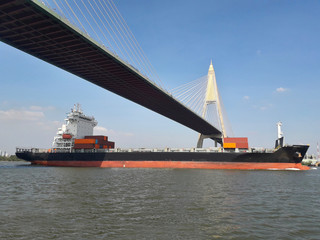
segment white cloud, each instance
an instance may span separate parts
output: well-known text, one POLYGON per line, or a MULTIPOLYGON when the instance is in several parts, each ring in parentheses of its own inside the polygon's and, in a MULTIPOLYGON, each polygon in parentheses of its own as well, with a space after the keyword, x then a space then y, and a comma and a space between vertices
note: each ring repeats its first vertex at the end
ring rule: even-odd
POLYGON ((94 135, 104 135, 108 134, 108 130, 105 128, 100 126, 96 126, 94 129, 94 135))
POLYGON ((9 101, 5 100, 1 102, 1 106, 8 106, 9 105, 9 101))
POLYGON ((118 132, 111 129, 107 129, 103 127, 99 126, 96 126, 94 129, 94 135, 105 135, 113 137, 119 137, 123 136, 130 137, 134 135, 133 133, 118 132))
MULTIPOLYGON (((48 119, 43 111, 31 111, 29 106, 28 108, 22 109, 18 109, 0 110, 0 136, 1 148, 6 150, 11 154, 13 154, 17 146, 35 147, 46 148, 50 147, 54 136, 58 128, 62 123, 58 121, 51 121, 48 119)), ((39 108, 32 108, 35 109, 41 109, 39 108)))
POLYGON ((44 109, 40 106, 30 106, 29 109, 33 111, 41 111, 44 109))
POLYGON ((280 87, 276 89, 276 92, 280 93, 288 91, 288 89, 281 87, 280 87))
POLYGON ((0 120, 12 120, 29 121, 37 121, 44 118, 44 113, 40 111, 33 111, 21 110, 9 109, 11 110, 3 111, 0 110, 0 120))
POLYGON ((46 107, 38 106, 30 106, 29 109, 33 111, 48 111, 55 110, 55 107, 51 106, 46 107))
MULTIPOLYGON (((30 106, 30 107, 19 109, 0 110, 0 120, 9 121, 43 121, 45 118, 45 111, 51 111, 55 109, 55 107, 51 106, 46 107, 38 106, 30 106)), ((2 105, 6 104, 2 101, 2 105)))
POLYGON ((61 127, 62 123, 58 121, 50 121, 42 120, 44 121, 39 121, 35 122, 35 125, 33 126, 37 126, 39 130, 43 130, 47 131, 48 130, 52 131, 52 130, 54 131, 61 127))
POLYGON ((272 104, 269 104, 261 106, 258 108, 263 111, 267 110, 273 107, 273 105, 272 104))
POLYGON ((258 106, 260 105, 254 105, 252 106, 255 110, 256 109, 263 111, 267 110, 272 108, 274 106, 271 104, 266 104, 262 105, 258 106))
POLYGON ((248 96, 244 96, 243 99, 245 100, 249 100, 251 98, 248 96))

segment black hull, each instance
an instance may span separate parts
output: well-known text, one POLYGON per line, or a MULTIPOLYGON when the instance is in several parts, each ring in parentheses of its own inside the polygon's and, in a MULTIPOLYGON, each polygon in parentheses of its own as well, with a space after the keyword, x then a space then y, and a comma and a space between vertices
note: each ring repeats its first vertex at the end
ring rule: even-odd
POLYGON ((241 169, 245 169, 242 165, 246 163, 246 168, 251 169, 251 165, 258 164, 270 164, 268 165, 262 165, 267 168, 281 166, 280 164, 288 164, 284 167, 296 166, 296 164, 300 164, 304 156, 307 151, 309 146, 303 145, 294 145, 281 148, 272 153, 254 152, 243 152, 239 153, 233 152, 87 152, 39 153, 28 151, 18 152, 16 153, 17 157, 32 163, 53 166, 86 166, 111 167, 126 166, 124 165, 135 167, 173 167, 190 168, 197 168, 197 162, 200 168, 215 168, 216 164, 227 166, 226 168, 230 168, 228 164, 235 166, 238 164, 242 164, 241 169), (179 164, 183 162, 183 166, 179 164))

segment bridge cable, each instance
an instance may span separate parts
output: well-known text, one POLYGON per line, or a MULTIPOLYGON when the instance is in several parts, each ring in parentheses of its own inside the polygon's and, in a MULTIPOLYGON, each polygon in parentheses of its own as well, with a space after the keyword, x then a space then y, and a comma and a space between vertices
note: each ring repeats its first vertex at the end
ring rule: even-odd
POLYGON ((194 89, 194 88, 198 88, 198 86, 203 84, 204 80, 204 77, 202 77, 188 84, 183 84, 181 88, 176 88, 172 91, 171 91, 174 96, 175 94, 175 96, 183 101, 184 98, 182 97, 184 96, 188 97, 190 94, 188 93, 194 89))
POLYGON ((202 84, 204 79, 203 78, 205 77, 200 77, 202 78, 199 78, 191 82, 187 83, 175 88, 173 88, 170 92, 178 98, 179 98, 179 96, 184 94, 186 90, 193 86, 193 85, 197 85, 202 84))
MULTIPOLYGON (((146 67, 143 65, 143 61, 141 61, 140 57, 136 52, 130 41, 128 41, 128 37, 127 37, 117 20, 114 16, 114 15, 106 3, 105 4, 105 5, 109 11, 114 20, 119 27, 121 31, 117 28, 118 32, 128 48, 133 56, 134 56, 137 61, 139 65, 142 69, 146 67), (124 37, 126 37, 127 39, 127 41, 126 41, 124 37), (129 46, 128 44, 129 42, 129 46)), ((102 5, 100 1, 98 2, 102 5)), ((97 3, 94 0, 95 4, 97 3)), ((116 26, 114 23, 113 24, 116 26)))
POLYGON ((189 104, 192 109, 194 104, 198 105, 197 104, 198 101, 201 101, 202 98, 204 98, 203 90, 202 88, 198 88, 198 90, 193 93, 189 99, 189 101, 185 103, 188 104, 189 104))
MULTIPOLYGON (((67 19, 65 15, 60 7, 57 3, 56 0, 53 0, 54 3, 60 12, 63 17, 67 19)), ((49 2, 47 1, 46 1, 47 3, 49 2)), ((48 5, 49 5, 49 4, 48 3, 48 5)))
MULTIPOLYGON (((131 51, 130 48, 124 46, 125 43, 127 45, 125 41, 120 41, 122 40, 118 37, 120 36, 124 40, 122 36, 121 35, 116 33, 114 30, 114 28, 120 33, 116 26, 115 25, 112 19, 108 13, 105 9, 103 5, 102 4, 103 9, 107 15, 110 20, 111 24, 114 26, 113 29, 109 23, 105 17, 105 19, 113 32, 115 36, 121 45, 123 50, 124 50, 131 63, 136 63, 133 59, 132 57, 134 57, 133 55, 128 53, 127 49, 129 49, 129 51, 131 51), (122 43, 124 42, 124 44, 122 43)), ((98 7, 98 8, 100 12, 100 9, 94 0, 95 5, 98 7)), ((88 3, 92 6, 90 2, 88 3)), ((99 17, 100 21, 102 20, 99 17)), ((125 56, 122 53, 123 57, 125 56)), ((101 2, 100 3, 101 5, 101 2)))
POLYGON ((65 1, 66 3, 69 8, 75 17, 78 21, 82 27, 82 30, 83 28, 85 32, 85 29, 81 22, 78 18, 77 16, 72 9, 66 0, 65 1))
POLYGON ((124 28, 126 32, 127 32, 129 37, 135 46, 138 52, 142 57, 143 58, 146 65, 150 70, 156 81, 157 78, 160 83, 160 87, 162 85, 163 88, 163 83, 157 74, 143 50, 140 46, 126 22, 123 18, 121 14, 115 5, 112 0, 108 0, 106 1, 111 2, 110 5, 115 14, 124 28))
POLYGON ((92 32, 100 43, 104 46, 103 41, 107 43, 107 48, 111 50, 114 54, 119 56, 117 52, 121 55, 121 58, 126 59, 143 72, 140 72, 143 74, 155 84, 159 84, 160 88, 164 89, 163 83, 157 74, 128 26, 115 5, 112 0, 102 1, 101 0, 95 1, 81 1, 61 0, 44 0, 41 2, 55 11, 60 15, 71 23, 76 25, 86 34, 90 36, 89 32, 92 32), (88 25, 91 31, 86 31, 88 30, 84 27, 88 25), (105 31, 102 30, 102 26, 97 22, 98 21, 102 24, 105 31), (89 14, 88 18, 85 14, 89 14), (102 20, 101 16, 102 16, 105 21, 102 20), (105 23, 105 22, 107 22, 108 28, 105 23), (54 5, 57 8, 53 8, 54 5))
MULTIPOLYGON (((208 78, 205 76, 183 85, 173 89, 171 92, 175 98, 182 102, 183 104, 187 106, 214 126, 221 131, 221 127, 222 125, 220 121, 219 114, 216 101, 209 104, 208 105, 205 101, 206 92, 207 88, 207 84, 208 78)), ((217 95, 219 99, 221 107, 221 114, 223 115, 227 136, 232 136, 233 134, 230 123, 229 122, 224 108, 220 94, 217 89, 217 95)))
MULTIPOLYGON (((67 7, 66 8, 63 1, 61 1, 60 4, 62 8, 59 8, 64 12, 63 16, 64 15, 66 19, 67 20, 71 23, 79 27, 79 30, 80 28, 82 32, 83 31, 87 34, 86 30, 84 28, 83 30, 83 26, 81 29, 81 25, 76 24, 76 21, 75 21, 73 16, 70 13, 67 7), (63 11, 62 9, 63 7, 63 11)), ((57 5, 59 6, 58 2, 57 5)))
MULTIPOLYGON (((110 8, 105 1, 103 6, 100 0, 98 1, 109 18, 115 29, 116 29, 126 46, 129 50, 131 54, 136 60, 136 64, 141 67, 141 68, 146 75, 152 78, 153 74, 152 73, 148 68, 146 63, 142 61, 141 57, 137 54, 137 50, 133 47, 132 41, 126 34, 121 26, 125 25, 123 23, 119 23, 121 20, 118 16, 110 4, 110 8), (107 13, 110 12, 110 14, 107 13)), ((153 79, 153 81, 157 80, 158 79, 153 79)), ((131 62, 135 63, 134 61, 131 62)))
MULTIPOLYGON (((96 21, 94 17, 92 16, 90 12, 89 13, 91 16, 93 20, 94 20, 100 31, 106 40, 109 45, 111 45, 110 41, 108 39, 105 35, 104 30, 103 32, 99 25, 96 21)), ((89 3, 94 11, 96 15, 97 15, 101 22, 102 22, 103 26, 105 26, 103 22, 101 20, 99 16, 96 12, 94 8, 92 6, 89 0, 89 3)), ((107 32, 109 33, 108 29, 107 32)), ((88 10, 87 7, 86 9, 88 10)))

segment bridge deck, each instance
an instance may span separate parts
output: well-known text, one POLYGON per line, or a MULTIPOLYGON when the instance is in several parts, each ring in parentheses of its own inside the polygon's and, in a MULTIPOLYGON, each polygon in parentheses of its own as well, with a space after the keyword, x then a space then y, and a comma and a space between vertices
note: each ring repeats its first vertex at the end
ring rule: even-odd
POLYGON ((220 138, 221 132, 205 120, 173 98, 167 93, 152 83, 135 69, 123 61, 69 23, 51 10, 47 9, 36 1, 24 0, 0 0, 0 40, 16 48, 76 75, 101 87, 119 95, 143 106, 173 120, 198 132, 207 135, 215 135, 220 138))

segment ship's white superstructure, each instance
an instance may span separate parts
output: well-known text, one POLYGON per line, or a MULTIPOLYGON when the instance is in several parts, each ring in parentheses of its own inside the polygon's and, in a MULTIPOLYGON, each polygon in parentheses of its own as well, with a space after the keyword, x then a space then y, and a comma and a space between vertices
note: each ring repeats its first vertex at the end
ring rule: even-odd
POLYGON ((57 135, 54 137, 53 146, 52 144, 53 149, 60 150, 64 150, 73 148, 74 143, 74 139, 85 138, 83 137, 93 135, 93 128, 98 124, 94 117, 91 117, 84 115, 79 104, 73 106, 74 107, 68 115, 66 119, 65 118, 66 123, 62 125, 62 127, 58 129, 57 135))

